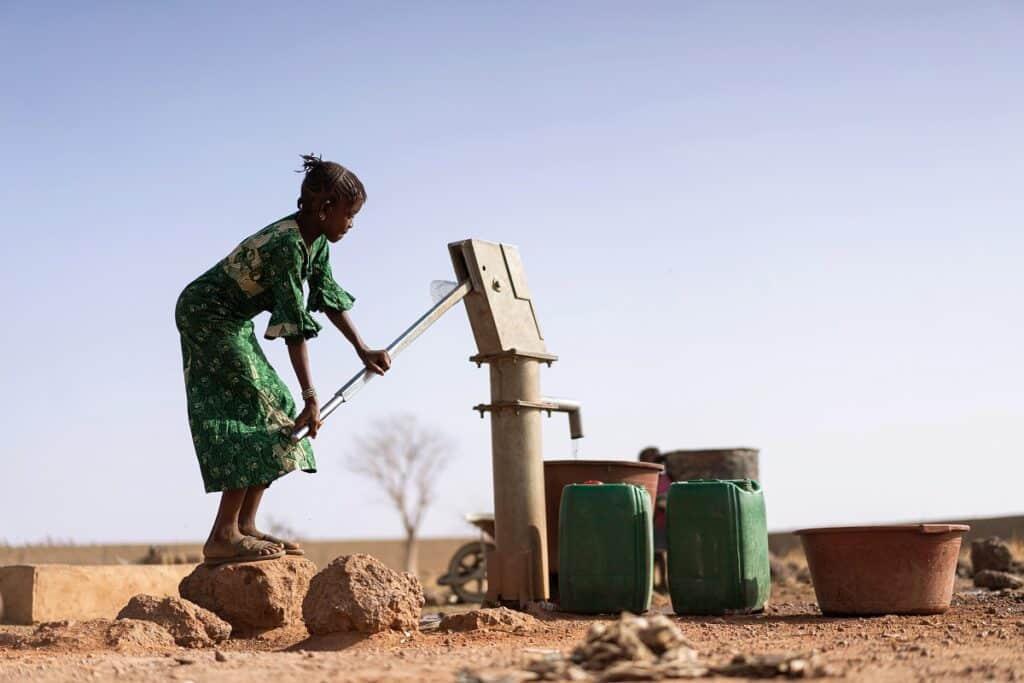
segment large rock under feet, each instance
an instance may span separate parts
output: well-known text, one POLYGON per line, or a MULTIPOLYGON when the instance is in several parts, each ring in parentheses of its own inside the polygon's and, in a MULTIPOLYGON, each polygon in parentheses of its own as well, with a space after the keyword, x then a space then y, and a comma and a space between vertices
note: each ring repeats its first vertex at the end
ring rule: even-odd
POLYGON ((348 631, 356 631, 369 634, 390 630, 417 631, 424 601, 423 589, 417 578, 408 572, 396 572, 369 555, 354 554, 337 558, 313 578, 302 606, 303 616, 310 634, 319 635, 348 631))
POLYGON ((150 595, 141 594, 133 597, 118 615, 118 619, 132 619, 156 623, 168 631, 178 645, 185 647, 206 647, 230 638, 231 625, 212 612, 184 599, 173 597, 158 598, 150 595))
POLYGON ((181 597, 211 611, 236 629, 247 632, 267 630, 298 622, 302 619, 303 598, 316 571, 315 565, 304 557, 286 556, 275 560, 230 564, 213 567, 201 565, 180 582, 179 591, 181 597))

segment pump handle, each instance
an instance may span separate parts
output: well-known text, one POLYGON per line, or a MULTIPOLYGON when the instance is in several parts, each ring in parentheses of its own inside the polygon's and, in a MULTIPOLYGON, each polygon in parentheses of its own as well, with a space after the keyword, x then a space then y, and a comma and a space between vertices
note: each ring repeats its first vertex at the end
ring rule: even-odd
MULTIPOLYGON (((471 290, 472 286, 469 281, 463 281, 457 285, 400 335, 387 347, 387 351, 392 360, 396 357, 445 313, 465 297, 471 290)), ((321 419, 324 420, 342 404, 349 401, 370 381, 379 375, 365 368, 357 373, 344 385, 336 393, 321 409, 321 419)), ((291 440, 297 442, 308 436, 309 430, 306 426, 292 433, 291 440)))

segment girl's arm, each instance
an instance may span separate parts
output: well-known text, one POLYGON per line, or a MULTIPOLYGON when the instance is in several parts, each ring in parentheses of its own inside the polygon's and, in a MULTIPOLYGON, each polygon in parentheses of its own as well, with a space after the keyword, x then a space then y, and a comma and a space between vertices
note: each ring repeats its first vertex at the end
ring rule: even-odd
MULTIPOLYGON (((303 393, 312 387, 312 381, 308 358, 308 354, 305 339, 301 336, 285 338, 291 363, 303 393)), ((314 395, 305 399, 304 408, 296 419, 295 424, 296 430, 305 426, 309 426, 309 436, 314 439, 322 422, 317 397, 314 395)))
POLYGON ((372 350, 364 343, 347 312, 333 309, 326 309, 325 313, 334 325, 353 346, 366 368, 378 374, 382 375, 390 368, 391 360, 386 350, 372 350))

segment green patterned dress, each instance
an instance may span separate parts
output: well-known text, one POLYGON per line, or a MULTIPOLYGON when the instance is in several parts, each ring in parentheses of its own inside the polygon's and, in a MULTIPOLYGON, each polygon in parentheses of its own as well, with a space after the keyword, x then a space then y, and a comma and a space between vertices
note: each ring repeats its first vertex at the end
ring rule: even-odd
POLYGON ((327 239, 322 235, 307 249, 293 214, 264 228, 241 243, 227 257, 183 289, 174 311, 181 340, 190 427, 206 491, 211 492, 267 484, 293 470, 316 472, 316 462, 307 438, 298 444, 289 440, 295 417, 295 404, 286 386, 268 362, 254 334, 253 317, 266 310, 272 314, 264 338, 303 336, 307 339, 316 336, 322 327, 310 316, 309 311, 349 310, 355 299, 334 281, 329 264, 327 239), (308 305, 304 300, 303 283, 309 281, 308 305))

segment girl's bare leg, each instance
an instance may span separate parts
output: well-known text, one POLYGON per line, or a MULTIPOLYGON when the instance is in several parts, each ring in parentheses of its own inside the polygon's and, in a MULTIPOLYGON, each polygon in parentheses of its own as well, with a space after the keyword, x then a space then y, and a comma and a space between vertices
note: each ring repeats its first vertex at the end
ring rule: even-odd
MULTIPOLYGON (((204 555, 211 557, 223 557, 231 555, 237 551, 238 545, 246 535, 241 530, 239 524, 240 515, 248 489, 230 489, 223 492, 215 521, 212 529, 204 547, 204 555)), ((259 554, 272 555, 278 552, 278 548, 273 544, 267 543, 259 549, 259 554)))
POLYGON ((264 485, 259 486, 255 486, 244 489, 245 494, 240 506, 238 521, 239 530, 244 534, 259 538, 261 534, 256 525, 256 515, 264 493, 267 487, 264 485))
POLYGON ((241 533, 259 539, 264 539, 281 545, 287 550, 298 550, 300 546, 296 542, 276 538, 259 530, 256 524, 256 515, 267 485, 248 487, 240 509, 238 526, 241 533))

